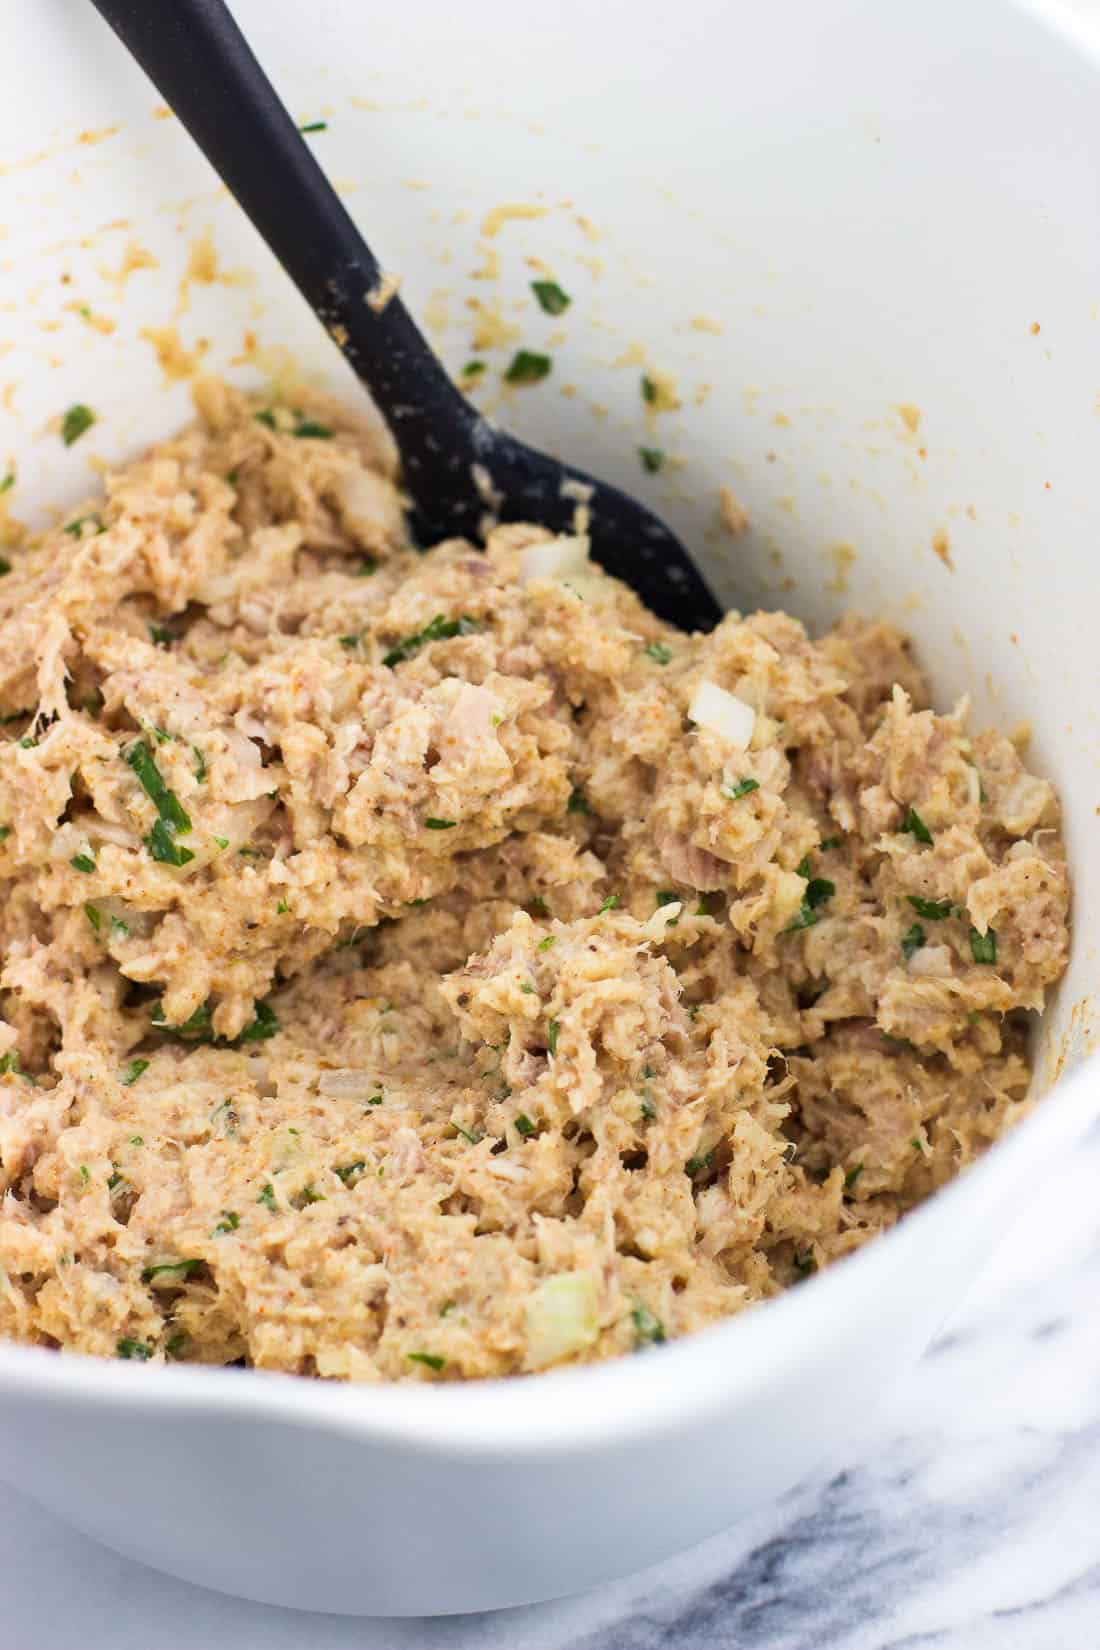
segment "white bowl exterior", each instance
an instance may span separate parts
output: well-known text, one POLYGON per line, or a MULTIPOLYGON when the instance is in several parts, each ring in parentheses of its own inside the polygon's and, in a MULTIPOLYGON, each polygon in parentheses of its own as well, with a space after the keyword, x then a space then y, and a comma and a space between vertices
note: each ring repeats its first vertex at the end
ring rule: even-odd
MULTIPOLYGON (((913 632, 942 702, 969 692, 977 722, 1033 723, 1033 763, 1060 786, 1075 872, 1075 958, 1038 1039, 1041 1088, 1091 1051, 1100 899, 1096 557, 1098 229, 1092 173, 1100 139, 1097 65, 1065 38, 995 0, 885 7, 870 0, 794 0, 770 9, 742 0, 685 0, 671 16, 656 0, 561 0, 552 8, 414 0, 385 22, 353 0, 240 0, 234 9, 298 119, 328 119, 318 155, 452 366, 472 355, 470 300, 499 304, 525 343, 554 350, 552 381, 497 407, 514 429, 651 498, 693 545, 729 600, 791 608, 817 627, 853 604, 897 619, 913 632), (684 405, 647 428, 638 388, 641 359, 674 376, 684 405), (527 291, 531 256, 543 258, 575 300, 561 322, 541 316, 527 291), (733 542, 718 525, 719 486, 730 485, 752 514, 752 534, 733 542), (484 214, 505 202, 547 209, 483 234, 484 214), (680 462, 644 477, 638 444, 662 445, 680 462)), ((563 1593, 648 1562, 726 1523, 856 1440, 868 1407, 917 1354, 975 1274, 1038 1165, 1070 1145, 1100 1106, 1089 1064, 1004 1147, 887 1239, 777 1304, 653 1356, 599 1369, 476 1389, 350 1390, 230 1372, 139 1370, 0 1347, 0 1422, 5 1476, 118 1548, 199 1582, 299 1607, 404 1613, 481 1608, 563 1593)), ((206 167, 95 17, 60 0, 9 0, 0 202, 0 460, 19 471, 11 512, 31 517, 96 485, 90 461, 119 462, 187 416, 186 388, 165 378, 144 328, 172 328, 209 369, 249 383, 284 363, 353 395, 330 345, 206 167), (78 399, 94 406, 100 422, 68 453, 48 421, 78 399), (180 289, 192 243, 205 232, 228 279, 180 289), (122 276, 128 246, 156 260, 122 276)))

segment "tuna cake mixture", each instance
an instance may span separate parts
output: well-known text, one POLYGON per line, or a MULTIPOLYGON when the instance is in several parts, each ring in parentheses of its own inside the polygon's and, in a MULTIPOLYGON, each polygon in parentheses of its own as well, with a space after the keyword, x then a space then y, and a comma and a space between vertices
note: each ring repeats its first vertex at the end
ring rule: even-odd
POLYGON ((1019 742, 934 711, 904 635, 852 616, 815 641, 785 613, 728 614, 709 636, 677 633, 587 561, 584 541, 518 525, 495 530, 484 553, 462 541, 411 551, 391 451, 377 430, 326 404, 271 405, 210 383, 198 389, 201 423, 108 479, 105 494, 13 553, 1 585, 0 1335, 43 1346, 120 1358, 236 1363, 332 1378, 438 1380, 500 1375, 620 1354, 685 1334, 774 1294, 864 1243, 952 1177, 1024 1112, 1029 1079, 1024 1021, 1066 964, 1068 885, 1053 788, 1023 768, 1019 742))

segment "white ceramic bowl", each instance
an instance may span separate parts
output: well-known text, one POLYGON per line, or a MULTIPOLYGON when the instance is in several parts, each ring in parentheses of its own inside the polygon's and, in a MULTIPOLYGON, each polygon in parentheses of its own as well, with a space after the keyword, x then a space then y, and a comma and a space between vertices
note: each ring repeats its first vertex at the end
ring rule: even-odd
MULTIPOLYGON (((863 1419, 955 1304, 1046 1163, 1071 1147, 1100 1105, 1090 1031, 1100 917, 1097 536, 1100 73, 1085 47, 1058 24, 989 0, 790 0, 770 8, 752 0, 556 0, 553 6, 419 0, 381 11, 349 0, 240 0, 235 9, 298 119, 328 119, 317 151, 453 365, 471 355, 472 300, 494 303, 535 347, 559 330, 552 381, 500 410, 517 429, 658 502, 738 605, 782 604, 818 625, 853 603, 897 617, 913 630, 942 702, 969 690, 978 721, 1034 723, 1033 761, 1062 791, 1076 876, 1076 946, 1070 972, 1038 1035, 1037 1086, 1059 1090, 1012 1139, 891 1235, 775 1304, 644 1358, 507 1384, 359 1389, 232 1371, 138 1367, 0 1347, 0 1471, 57 1513, 133 1557, 231 1593, 319 1610, 408 1613, 466 1610, 546 1598, 649 1563, 776 1495, 822 1458, 857 1451, 863 1419), (684 405, 646 436, 637 384, 641 355, 676 376, 684 405), (527 291, 529 256, 543 257, 575 299, 563 326, 537 313, 527 291), (736 543, 717 530, 717 489, 724 483, 750 508, 755 530, 736 543), (506 202, 547 208, 482 236, 484 214, 506 202), (645 478, 634 449, 658 442, 684 463, 645 478)), ((248 380, 291 351, 303 369, 354 393, 330 346, 172 120, 95 16, 70 0, 8 0, 0 178, 0 458, 20 472, 8 505, 20 516, 87 489, 90 459, 120 460, 186 416, 185 386, 167 382, 145 328, 169 328, 211 368, 248 380), (67 453, 47 421, 79 399, 100 415, 94 431, 67 453), (179 289, 195 238, 207 234, 224 278, 179 289)))

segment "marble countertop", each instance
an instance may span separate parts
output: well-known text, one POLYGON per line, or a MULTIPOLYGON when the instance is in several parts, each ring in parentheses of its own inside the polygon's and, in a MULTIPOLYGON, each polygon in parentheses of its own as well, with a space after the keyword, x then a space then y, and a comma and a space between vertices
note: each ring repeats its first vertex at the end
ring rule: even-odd
POLYGON ((859 1457, 841 1474, 809 1482, 767 1512, 653 1570, 580 1598, 482 1616, 415 1621, 358 1620, 293 1613, 223 1598, 144 1570, 70 1531, 16 1492, 0 1487, 0 1644, 14 1650, 395 1650, 761 1650, 1092 1650, 1100 1641, 1100 1138, 1098 1127, 1075 1159, 1038 1188, 983 1277, 920 1364, 884 1401, 859 1457))

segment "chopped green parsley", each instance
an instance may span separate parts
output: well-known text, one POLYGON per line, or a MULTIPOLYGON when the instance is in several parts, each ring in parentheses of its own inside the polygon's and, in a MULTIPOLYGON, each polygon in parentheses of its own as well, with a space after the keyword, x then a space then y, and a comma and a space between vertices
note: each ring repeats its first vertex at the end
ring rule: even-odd
POLYGON ((71 446, 96 423, 95 415, 89 407, 83 404, 74 404, 64 414, 61 425, 61 437, 65 446, 71 446))
POLYGON ((476 633, 481 627, 477 621, 466 615, 454 620, 448 620, 439 613, 421 631, 412 634, 399 641, 383 658, 381 663, 390 669, 413 656, 421 647, 430 642, 476 633))
POLYGON ((733 787, 722 787, 722 795, 729 800, 737 800, 759 789, 760 785, 759 781, 751 777, 746 777, 737 782, 733 787))
POLYGON ((631 1316, 635 1331, 637 1349, 664 1343, 666 1339, 666 1332, 662 1321, 644 1304, 639 1303, 632 1308, 631 1316))
POLYGON ((143 1269, 141 1273, 141 1282, 148 1284, 162 1277, 170 1282, 187 1280, 203 1263, 198 1259, 185 1259, 180 1261, 156 1263, 143 1269))
POLYGON ((901 948, 903 955, 907 961, 918 950, 925 946, 927 942, 926 933, 919 923, 914 923, 902 938, 901 943, 901 948))
POLYGON ((75 519, 64 525, 62 532, 77 539, 81 538, 84 524, 90 522, 95 524, 97 534, 106 531, 105 527, 100 517, 96 514, 89 514, 75 519))
POLYGON ((239 1044, 268 1040, 276 1035, 281 1029, 278 1016, 266 1001, 258 1001, 255 1006, 254 1019, 240 1032, 235 1040, 239 1044))
POLYGON ((550 355, 521 349, 517 351, 503 376, 506 382, 521 385, 527 385, 536 383, 547 377, 552 369, 552 361, 550 355))
POLYGON ((956 909, 950 901, 934 901, 913 895, 906 895, 907 901, 920 916, 930 921, 942 921, 955 914, 956 909))
POLYGON ((912 834, 918 842, 930 846, 933 842, 933 836, 919 814, 914 808, 910 807, 904 818, 899 832, 912 834))
POLYGON ((150 1344, 133 1338, 125 1337, 116 1342, 116 1356, 121 1359, 128 1360, 148 1361, 154 1354, 154 1349, 150 1344))
POLYGON ((407 1353, 408 1360, 422 1364, 436 1372, 443 1371, 447 1360, 442 1356, 420 1351, 407 1353))
MULTIPOLYGON (((828 879, 815 877, 808 881, 799 912, 784 932, 798 931, 815 925, 819 919, 819 908, 835 895, 835 883, 828 879)), ((799 874, 805 874, 800 867, 799 874)))
POLYGON ((359 1159, 347 1164, 335 1166, 334 1172, 345 1185, 349 1184, 351 1180, 364 1172, 365 1168, 365 1160, 359 1159))
POLYGON ((202 1003, 189 1017, 186 1021, 175 1025, 169 1025, 165 1018, 162 1002, 158 1001, 153 1006, 150 1013, 150 1021, 154 1026, 170 1031, 178 1037, 187 1038, 196 1037, 207 1041, 211 1034, 211 1026, 212 1010, 209 1002, 202 1003))
POLYGON ((176 867, 182 867, 194 859, 194 853, 176 842, 171 829, 163 818, 158 818, 144 841, 154 861, 176 867))
POLYGON ((561 315, 570 305, 571 299, 556 282, 545 280, 531 281, 531 288, 544 312, 553 316, 561 315))
POLYGON ((176 795, 165 784, 149 746, 139 740, 125 751, 124 756, 143 789, 156 806, 160 818, 173 833, 188 834, 192 827, 191 821, 176 795))

